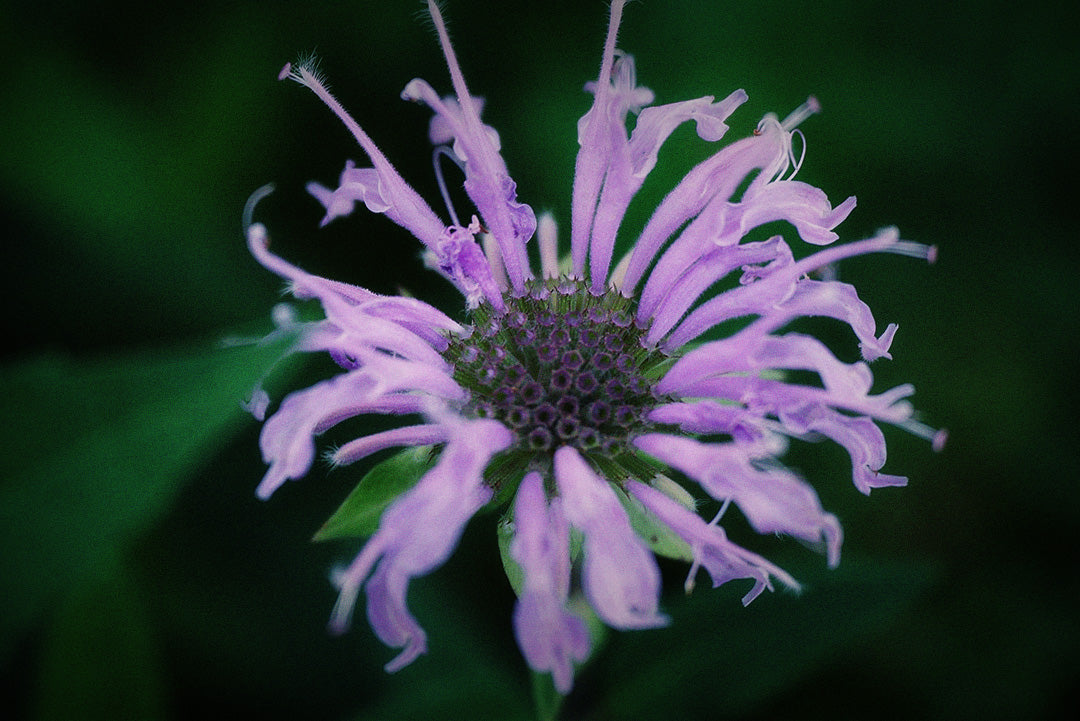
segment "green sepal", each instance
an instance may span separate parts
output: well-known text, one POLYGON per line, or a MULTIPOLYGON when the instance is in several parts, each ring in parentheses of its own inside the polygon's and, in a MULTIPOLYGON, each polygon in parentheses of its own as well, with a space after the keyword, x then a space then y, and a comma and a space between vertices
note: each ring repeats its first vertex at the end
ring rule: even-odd
POLYGON ((644 540, 654 554, 688 562, 693 562, 693 553, 691 547, 669 527, 639 502, 625 493, 622 489, 618 487, 616 494, 627 513, 632 527, 639 537, 644 540))
POLYGON ((406 449, 372 467, 341 505, 314 535, 313 541, 322 541, 369 536, 376 531, 383 511, 399 496, 414 486, 426 472, 434 466, 437 455, 431 445, 406 449))
POLYGON ((524 584, 524 571, 511 555, 510 548, 514 535, 514 525, 512 519, 507 515, 502 518, 497 525, 497 535, 500 557, 508 580, 516 595, 520 597, 524 584))
POLYGON ((499 507, 509 502, 516 494, 517 489, 525 475, 534 454, 529 451, 511 449, 495 456, 487 465, 484 471, 484 482, 494 490, 492 501, 488 505, 492 507, 499 507))

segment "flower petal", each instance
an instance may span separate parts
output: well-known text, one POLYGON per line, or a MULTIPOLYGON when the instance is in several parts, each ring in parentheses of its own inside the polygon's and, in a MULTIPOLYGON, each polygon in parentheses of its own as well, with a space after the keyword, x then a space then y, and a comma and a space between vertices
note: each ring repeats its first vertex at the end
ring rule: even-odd
POLYGON ((455 152, 465 163, 465 190, 476 206, 490 231, 498 242, 504 267, 514 289, 520 292, 531 275, 525 246, 536 230, 536 216, 530 206, 517 202, 515 185, 500 154, 497 132, 480 121, 479 110, 481 106, 469 92, 449 38, 440 10, 434 2, 429 0, 428 5, 450 73, 457 99, 453 105, 440 100, 428 84, 421 80, 412 80, 402 93, 403 98, 425 102, 445 121, 444 134, 453 134, 455 152))
POLYGON ((379 529, 348 568, 336 576, 341 595, 331 620, 331 628, 339 632, 347 628, 358 589, 378 563, 377 568, 366 586, 369 619, 380 638, 390 646, 405 647, 402 653, 386 667, 388 671, 395 671, 413 660, 426 649, 423 632, 407 610, 405 593, 409 579, 429 572, 449 558, 471 516, 491 499, 492 491, 483 481, 483 471, 492 455, 508 447, 513 434, 498 422, 484 419, 472 421, 446 417, 449 439, 436 465, 414 486, 391 504, 380 519, 379 529))
POLYGON ((555 477, 567 519, 584 534, 584 559, 583 582, 587 598, 602 620, 616 628, 627 629, 666 626, 667 618, 658 612, 660 573, 654 558, 643 542, 637 538, 615 493, 604 479, 596 475, 576 449, 563 447, 556 451, 554 458, 555 477))
POLYGON ((704 344, 686 354, 674 364, 657 386, 659 393, 681 393, 685 384, 705 377, 729 373, 783 369, 814 371, 820 376, 826 391, 837 396, 853 398, 865 397, 872 383, 872 374, 864 361, 848 364, 839 361, 825 345, 811 336, 794 333, 778 336, 747 333, 749 328, 729 338, 704 344))
MULTIPOLYGON (((760 556, 752 553, 729 541, 721 527, 705 522, 700 516, 656 489, 636 481, 630 481, 629 486, 630 493, 688 543, 694 551, 695 561, 709 572, 715 588, 733 579, 748 578, 755 580, 754 587, 743 597, 743 604, 747 605, 765 589, 772 590, 770 576, 775 577, 792 589, 799 590, 799 585, 789 574, 760 556)), ((688 579, 688 584, 692 586, 692 579, 688 579)))
POLYGON ((716 104, 711 96, 639 110, 653 99, 652 91, 636 85, 633 57, 613 50, 610 63, 607 55, 598 82, 586 85, 595 95, 594 104, 578 123, 580 148, 575 171, 572 232, 572 257, 574 274, 584 274, 585 253, 588 249, 593 292, 601 292, 605 289, 616 234, 630 202, 655 164, 660 147, 679 125, 690 120, 695 121, 699 136, 708 141, 718 141, 727 130, 726 119, 747 97, 740 89, 716 104), (627 138, 626 115, 640 110, 640 115, 632 133, 627 138))
POLYGON ((782 220, 794 225, 803 241, 817 245, 826 245, 836 240, 838 236, 832 230, 844 220, 855 207, 856 201, 854 196, 848 198, 834 209, 830 204, 824 191, 812 185, 792 180, 779 180, 746 193, 738 204, 740 218, 738 224, 740 235, 744 235, 749 230, 765 223, 782 220))
POLYGON ((845 447, 851 457, 853 468, 853 483, 863 493, 868 495, 873 488, 891 486, 905 486, 908 481, 907 477, 879 473, 886 460, 886 441, 880 429, 869 417, 851 417, 819 404, 808 404, 792 408, 782 409, 778 415, 787 430, 796 433, 818 432, 845 447))
POLYGON ((515 637, 532 670, 552 673, 557 690, 564 694, 569 692, 573 678, 573 662, 583 662, 589 653, 589 635, 583 620, 566 609, 570 578, 569 528, 561 508, 561 500, 557 498, 547 503, 540 474, 533 472, 526 475, 517 492, 514 509, 515 534, 511 547, 511 554, 524 573, 524 587, 514 611, 515 637))
POLYGON ((699 222, 707 214, 703 212, 661 258, 651 274, 643 290, 637 314, 638 318, 644 320, 653 315, 646 341, 649 345, 658 343, 708 288, 734 271, 752 264, 768 263, 782 265, 792 262, 791 251, 781 237, 776 236, 766 241, 729 246, 717 246, 709 241, 707 250, 679 246, 688 237, 695 233, 699 222), (677 252, 685 249, 685 255, 680 258, 677 252))
POLYGON ((400 175, 371 139, 331 94, 310 65, 299 64, 287 76, 309 88, 334 112, 350 131, 372 162, 374 168, 357 171, 352 163, 347 164, 340 183, 346 188, 339 193, 315 185, 308 189, 327 207, 328 214, 324 222, 348 212, 354 200, 362 200, 372 210, 385 213, 391 220, 405 228, 426 245, 431 246, 443 231, 443 224, 423 199, 400 175))
POLYGON ((663 345, 668 349, 676 349, 689 342, 717 324, 739 316, 765 314, 770 307, 784 302, 794 294, 799 279, 808 274, 843 259, 870 253, 885 252, 931 259, 935 254, 934 248, 900 240, 896 228, 887 228, 870 239, 829 247, 791 264, 770 265, 763 271, 751 269, 741 286, 725 292, 701 304, 691 312, 669 336, 663 345))
POLYGON ((492 272, 492 267, 487 257, 475 239, 476 234, 480 232, 480 226, 474 215, 472 224, 468 227, 448 227, 433 252, 434 268, 455 285, 466 298, 466 307, 471 310, 478 306, 481 299, 486 298, 498 311, 505 307, 501 290, 492 272))
POLYGON ((731 500, 738 505, 758 533, 786 533, 813 543, 824 542, 830 567, 838 565, 842 533, 837 518, 823 510, 816 494, 810 486, 791 472, 782 468, 758 468, 743 448, 734 443, 704 443, 688 438, 655 433, 641 436, 634 442, 638 448, 686 474, 701 485, 710 495, 719 500, 731 500))
POLYGON ((764 177, 771 177, 787 166, 791 143, 790 133, 775 123, 761 125, 760 134, 737 141, 725 147, 693 168, 663 200, 650 218, 635 244, 623 284, 624 291, 629 292, 635 287, 661 247, 680 227, 696 216, 714 199, 729 200, 748 174, 756 170, 762 171, 751 183, 751 188, 764 177))

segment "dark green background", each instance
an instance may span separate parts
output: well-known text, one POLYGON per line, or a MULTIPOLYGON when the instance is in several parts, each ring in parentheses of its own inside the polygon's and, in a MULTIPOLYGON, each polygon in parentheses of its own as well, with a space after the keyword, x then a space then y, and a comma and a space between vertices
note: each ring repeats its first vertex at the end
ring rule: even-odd
MULTIPOLYGON (((491 516, 476 520, 448 566, 414 585, 411 600, 430 638, 431 654, 393 677, 380 670, 391 655, 362 623, 341 639, 323 632, 334 596, 326 573, 353 553, 357 544, 311 545, 310 536, 356 483, 363 468, 330 473, 322 466, 262 504, 252 494, 262 472, 255 422, 237 412, 236 401, 267 363, 267 353, 213 350, 217 338, 265 332, 280 285, 248 257, 239 232, 241 207, 252 189, 273 180, 280 190, 259 208, 278 252, 312 270, 386 293, 403 288, 453 311, 455 295, 417 262, 418 244, 383 218, 363 213, 317 231, 320 208, 302 189, 309 178, 330 184, 357 149, 340 124, 303 88, 273 80, 282 63, 314 48, 337 95, 410 181, 438 208, 426 134, 428 112, 396 98, 414 75, 450 89, 433 37, 411 3, 8 3, 0 11, 0 36, 7 60, 0 76, 0 198, 4 280, 0 510, 1 718, 201 718, 223 712, 241 718, 529 718, 530 681, 509 630, 513 598, 499 567, 491 516)), ((742 610, 739 587, 681 595, 682 568, 665 565, 672 629, 611 636, 568 699, 567 718, 1058 718, 1078 706, 1077 470, 1075 434, 1078 251, 1075 244, 1077 89, 1076 27, 1063 3, 705 2, 651 0, 628 7, 620 45, 637 57, 639 78, 663 103, 745 87, 751 98, 732 118, 729 138, 742 137, 768 110, 784 114, 814 92, 825 111, 803 125, 810 146, 799 178, 823 187, 835 202, 856 193, 860 205, 839 230, 850 241, 896 223, 905 237, 941 247, 935 267, 896 257, 858 258, 842 268, 884 322, 900 323, 892 360, 874 364, 879 389, 910 380, 925 419, 952 432, 947 452, 935 456, 922 442, 891 430, 889 472, 910 475, 912 485, 863 497, 852 488, 842 450, 799 447, 791 457, 846 526, 845 557, 837 572, 791 541, 745 539, 807 582, 802 598, 777 592, 742 610)), ((484 118, 498 129, 521 200, 556 213, 566 230, 578 116, 589 106, 580 86, 596 74, 605 22, 604 2, 449 2, 446 9, 471 89, 488 100, 484 118)), ((707 147, 685 127, 675 134, 627 221, 631 229, 707 147)), ((275 397, 328 371, 316 363, 283 373, 275 397)))

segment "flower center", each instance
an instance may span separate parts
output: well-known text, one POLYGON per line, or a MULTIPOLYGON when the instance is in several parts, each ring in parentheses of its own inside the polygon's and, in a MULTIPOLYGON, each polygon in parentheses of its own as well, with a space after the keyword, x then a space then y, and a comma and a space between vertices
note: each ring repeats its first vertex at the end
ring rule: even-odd
POLYGON ((660 365, 670 359, 658 351, 643 348, 644 331, 633 323, 632 301, 611 290, 600 296, 591 295, 584 282, 563 278, 545 281, 530 281, 523 296, 506 298, 506 311, 498 316, 484 303, 470 314, 474 331, 467 337, 453 336, 445 356, 454 367, 454 379, 472 394, 464 409, 465 415, 497 419, 516 433, 516 441, 505 462, 515 470, 551 456, 559 446, 574 446, 618 480, 635 474, 630 438, 651 427, 645 415, 659 401, 652 388, 660 365))

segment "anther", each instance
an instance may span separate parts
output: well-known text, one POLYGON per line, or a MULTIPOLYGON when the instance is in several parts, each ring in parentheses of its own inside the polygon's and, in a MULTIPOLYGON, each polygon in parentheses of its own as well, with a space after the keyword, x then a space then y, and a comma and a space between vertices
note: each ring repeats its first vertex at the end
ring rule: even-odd
POLYGON ((809 117, 820 112, 821 108, 819 101, 814 96, 810 96, 807 100, 788 115, 781 123, 781 127, 785 130, 789 132, 793 130, 805 120, 809 117))

